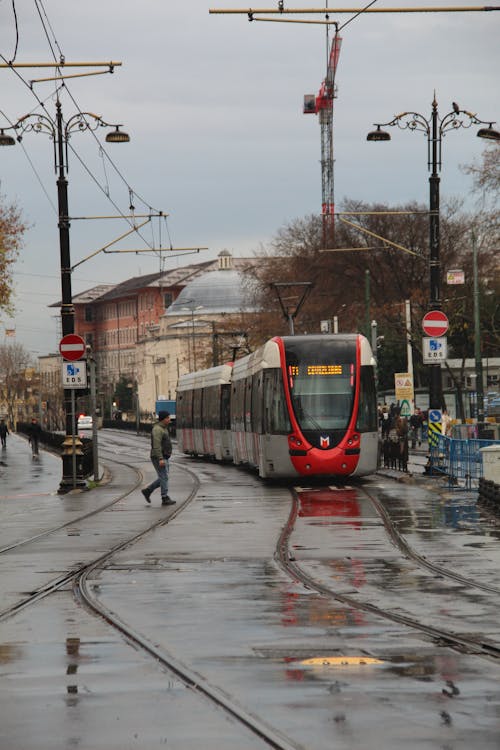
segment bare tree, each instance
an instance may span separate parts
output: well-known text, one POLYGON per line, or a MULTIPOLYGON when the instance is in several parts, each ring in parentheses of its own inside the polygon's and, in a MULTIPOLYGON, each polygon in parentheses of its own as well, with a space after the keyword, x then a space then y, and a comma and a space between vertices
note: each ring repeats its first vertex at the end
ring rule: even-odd
POLYGON ((497 142, 493 142, 490 146, 485 149, 482 154, 482 160, 480 164, 465 165, 462 168, 465 173, 473 176, 473 190, 481 195, 485 202, 491 201, 492 206, 498 205, 498 200, 500 196, 500 146, 497 142))
POLYGON ((17 419, 17 407, 23 404, 26 398, 26 391, 28 384, 26 374, 27 367, 32 363, 31 355, 21 344, 15 343, 7 345, 0 345, 0 411, 6 414, 8 420, 11 425, 15 426, 17 419))
POLYGON ((2 202, 2 196, 0 196, 0 311, 9 315, 13 314, 12 293, 12 266, 18 256, 22 245, 22 241, 26 226, 22 220, 20 210, 14 205, 7 205, 2 202))

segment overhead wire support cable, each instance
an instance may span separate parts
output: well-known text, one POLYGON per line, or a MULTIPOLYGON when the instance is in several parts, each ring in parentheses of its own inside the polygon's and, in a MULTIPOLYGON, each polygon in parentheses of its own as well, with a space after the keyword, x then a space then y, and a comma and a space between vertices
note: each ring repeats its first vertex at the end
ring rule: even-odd
POLYGON ((396 13, 432 13, 473 12, 491 12, 500 10, 500 5, 490 5, 488 6, 427 6, 405 7, 371 8, 366 9, 361 7, 353 8, 283 8, 281 11, 275 8, 219 9, 209 9, 209 14, 237 14, 248 15, 250 20, 254 20, 256 14, 322 14, 329 13, 342 14, 375 13, 379 14, 396 13))
POLYGON ((131 218, 161 218, 168 215, 162 212, 156 213, 141 214, 137 214, 121 215, 123 214, 115 215, 107 215, 85 216, 68 217, 69 221, 79 220, 83 220, 112 219, 119 220, 131 218))
POLYGON ((70 62, 63 60, 65 61, 39 62, 23 62, 9 63, 11 62, 0 63, 0 68, 10 68, 14 69, 23 68, 48 68, 87 67, 107 67, 112 68, 121 66, 123 62, 115 61, 104 61, 88 62, 80 61, 70 62))

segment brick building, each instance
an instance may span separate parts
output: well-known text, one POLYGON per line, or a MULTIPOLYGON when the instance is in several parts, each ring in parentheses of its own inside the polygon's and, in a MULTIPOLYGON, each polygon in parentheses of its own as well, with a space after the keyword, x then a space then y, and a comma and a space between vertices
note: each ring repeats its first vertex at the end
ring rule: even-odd
MULTIPOLYGON (((256 259, 233 258, 229 251, 222 251, 217 259, 170 270, 132 278, 115 285, 107 284, 98 285, 73 297, 75 313, 75 333, 81 336, 90 345, 97 363, 97 377, 101 403, 107 401, 121 377, 131 381, 131 386, 141 381, 158 378, 158 363, 172 358, 174 372, 186 371, 192 355, 188 350, 193 340, 182 331, 182 323, 174 336, 178 341, 174 350, 163 351, 164 347, 160 345, 160 353, 153 356, 147 352, 148 344, 159 340, 165 312, 174 305, 181 292, 196 280, 208 273, 224 270, 238 273, 250 264, 256 264, 256 259)), ((218 301, 218 307, 222 312, 228 299, 227 287, 218 301)), ((167 391, 172 392, 176 385, 170 377, 167 391)), ((147 398, 147 410, 155 409, 153 404, 147 398)), ((207 277, 215 281, 215 275, 207 277)), ((186 312, 179 315, 186 317, 186 312)))

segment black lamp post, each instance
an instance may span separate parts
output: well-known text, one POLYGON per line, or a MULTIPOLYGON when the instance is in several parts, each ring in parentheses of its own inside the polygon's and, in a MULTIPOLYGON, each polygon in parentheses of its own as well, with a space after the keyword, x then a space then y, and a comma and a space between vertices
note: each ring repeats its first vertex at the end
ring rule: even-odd
MULTIPOLYGON (((126 142, 130 140, 128 134, 120 130, 120 125, 105 122, 101 117, 90 112, 79 112, 64 123, 60 100, 56 101, 56 122, 46 115, 28 114, 19 119, 12 127, 0 129, 0 146, 15 145, 16 141, 13 137, 5 133, 5 130, 15 130, 17 141, 21 141, 24 133, 30 131, 47 133, 54 143, 54 164, 57 175, 58 205, 58 219, 60 254, 61 284, 61 324, 63 336, 74 333, 74 308, 72 298, 70 248, 69 230, 70 226, 68 204, 68 183, 66 175, 68 170, 67 155, 68 143, 71 133, 75 131, 95 131, 99 127, 112 127, 116 129, 106 135, 106 142, 126 142)), ((63 445, 63 474, 59 491, 66 492, 74 486, 73 455, 76 443, 74 439, 75 429, 71 404, 71 390, 65 388, 64 395, 66 426, 66 438, 63 445)))
MULTIPOLYGON (((429 179, 429 232, 430 310, 441 310, 440 286, 441 280, 440 255, 440 206, 439 191, 441 163, 441 148, 443 135, 449 130, 461 128, 468 128, 474 125, 489 125, 479 130, 476 136, 495 141, 500 140, 500 133, 492 128, 493 123, 480 120, 472 113, 461 109, 454 101, 451 112, 440 118, 438 113, 438 105, 434 94, 431 116, 429 120, 417 112, 403 112, 386 123, 375 123, 376 129, 368 134, 367 141, 389 141, 392 137, 381 127, 396 126, 402 129, 423 131, 427 137, 428 149, 428 168, 431 172, 429 179)), ((443 400, 440 364, 432 364, 430 373, 429 406, 433 409, 441 409, 444 405, 443 400)))

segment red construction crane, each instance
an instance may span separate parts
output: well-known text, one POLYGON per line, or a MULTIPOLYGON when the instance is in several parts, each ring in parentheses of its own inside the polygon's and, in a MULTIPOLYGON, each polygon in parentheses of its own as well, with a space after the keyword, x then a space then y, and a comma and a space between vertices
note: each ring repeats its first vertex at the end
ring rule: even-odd
POLYGON ((333 146, 333 101, 336 96, 335 76, 342 40, 339 36, 335 34, 330 50, 326 76, 321 85, 318 95, 304 95, 304 114, 318 114, 321 131, 321 161, 322 197, 323 247, 332 247, 334 235, 334 179, 333 175, 334 169, 333 146))

